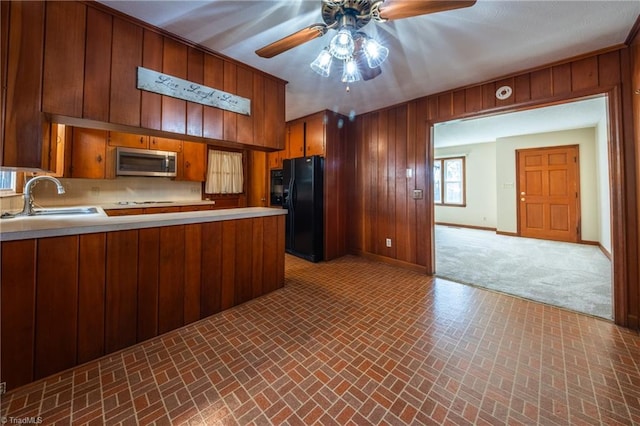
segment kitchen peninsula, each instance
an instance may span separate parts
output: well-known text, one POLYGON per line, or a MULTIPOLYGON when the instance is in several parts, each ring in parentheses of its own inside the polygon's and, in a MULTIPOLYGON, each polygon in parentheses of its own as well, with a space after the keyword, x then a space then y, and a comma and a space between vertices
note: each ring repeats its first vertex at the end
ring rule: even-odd
POLYGON ((99 208, 97 214, 2 219, 0 226, 2 281, 1 331, 3 352, 1 368, 9 390, 165 333, 284 286, 284 209, 244 208, 109 217, 99 208))

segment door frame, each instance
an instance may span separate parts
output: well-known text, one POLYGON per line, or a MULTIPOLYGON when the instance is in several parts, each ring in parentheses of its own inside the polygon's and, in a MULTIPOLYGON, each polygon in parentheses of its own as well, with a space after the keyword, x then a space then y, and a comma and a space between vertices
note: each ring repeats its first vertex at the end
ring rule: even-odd
MULTIPOLYGON (((576 241, 571 241, 561 240, 565 242, 578 243, 583 242, 582 238, 581 219, 581 186, 580 163, 580 148, 579 144, 571 144, 569 145, 561 145, 553 146, 535 147, 516 149, 516 199, 518 200, 521 196, 520 164, 519 157, 521 151, 534 150, 548 150, 569 147, 575 147, 577 152, 576 159, 576 207, 575 212, 576 234, 576 241)), ((518 236, 522 237, 522 225, 521 221, 522 205, 519 201, 516 206, 517 224, 517 232, 518 236)))
MULTIPOLYGON (((444 119, 425 119, 426 135, 428 140, 426 164, 429 168, 433 168, 434 150, 434 124, 457 119, 479 118, 480 117, 562 104, 595 97, 605 96, 607 105, 609 179, 611 188, 618 188, 610 192, 611 243, 612 279, 612 307, 614 323, 625 327, 635 327, 639 319, 629 315, 628 308, 629 290, 634 283, 630 282, 635 271, 629 263, 629 254, 636 249, 625 244, 627 235, 634 232, 635 220, 629 210, 633 201, 633 182, 627 183, 628 174, 626 170, 633 160, 633 152, 628 152, 625 157, 625 141, 628 137, 634 143, 631 135, 625 137, 623 122, 623 98, 619 84, 608 88, 583 91, 579 95, 550 98, 539 101, 522 103, 517 105, 484 110, 469 114, 458 115, 454 114, 444 119)), ((430 242, 431 255, 427 265, 427 273, 433 275, 435 263, 435 206, 430 195, 429 204, 430 225, 426 237, 430 242)), ((432 189, 431 173, 425 173, 425 188, 432 189)))

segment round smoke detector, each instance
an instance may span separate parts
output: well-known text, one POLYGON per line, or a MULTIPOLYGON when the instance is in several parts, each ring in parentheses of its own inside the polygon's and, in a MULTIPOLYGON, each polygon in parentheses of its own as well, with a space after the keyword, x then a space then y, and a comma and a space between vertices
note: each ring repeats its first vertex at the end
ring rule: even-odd
POLYGON ((496 91, 496 95, 495 93, 497 99, 502 100, 508 99, 512 94, 512 88, 509 86, 500 86, 496 91))

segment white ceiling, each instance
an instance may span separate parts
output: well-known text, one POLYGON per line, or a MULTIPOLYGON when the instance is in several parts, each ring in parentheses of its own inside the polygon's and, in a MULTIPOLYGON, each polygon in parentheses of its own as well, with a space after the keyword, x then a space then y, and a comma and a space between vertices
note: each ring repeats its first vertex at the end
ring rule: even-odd
POLYGON ((106 0, 101 3, 271 74, 289 82, 286 91, 286 119, 290 120, 325 109, 333 110, 346 115, 360 114, 431 94, 488 80, 556 61, 624 43, 640 11, 640 0, 584 1, 506 1, 480 0, 472 7, 382 23, 371 22, 362 29, 390 48, 389 58, 382 66, 382 74, 371 81, 351 83, 349 93, 341 81, 338 69, 328 78, 320 77, 309 68, 309 64, 329 41, 333 32, 269 59, 257 57, 255 50, 311 24, 322 22, 319 0, 208 1, 106 0))

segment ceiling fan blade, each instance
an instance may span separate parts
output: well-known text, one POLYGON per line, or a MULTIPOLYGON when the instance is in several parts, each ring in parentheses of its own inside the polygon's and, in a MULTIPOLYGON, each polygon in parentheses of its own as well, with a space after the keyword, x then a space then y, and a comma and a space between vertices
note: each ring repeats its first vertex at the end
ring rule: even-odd
POLYGON ((314 24, 274 42, 255 51, 256 54, 264 58, 271 58, 290 49, 324 35, 327 31, 327 26, 324 24, 314 24))
POLYGON ((392 0, 388 0, 380 5, 379 14, 381 19, 386 20, 394 20, 427 14, 451 10, 473 6, 477 0, 392 0))

